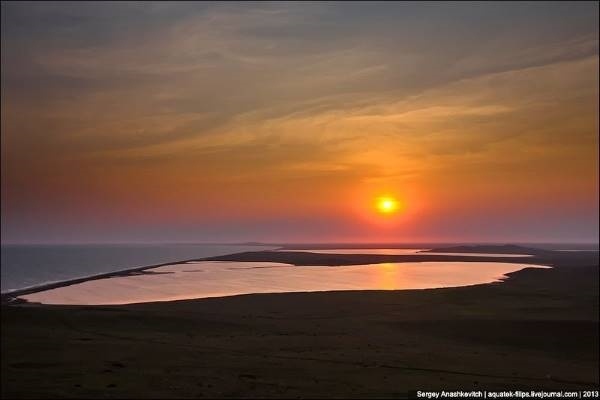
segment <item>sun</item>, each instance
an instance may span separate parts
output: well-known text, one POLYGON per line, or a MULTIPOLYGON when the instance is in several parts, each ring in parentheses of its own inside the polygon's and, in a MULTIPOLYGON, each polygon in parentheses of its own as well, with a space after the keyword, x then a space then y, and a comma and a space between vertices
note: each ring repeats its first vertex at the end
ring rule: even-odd
POLYGON ((399 205, 397 200, 393 198, 388 196, 378 197, 376 205, 378 211, 384 214, 390 214, 394 213, 398 211, 399 205))

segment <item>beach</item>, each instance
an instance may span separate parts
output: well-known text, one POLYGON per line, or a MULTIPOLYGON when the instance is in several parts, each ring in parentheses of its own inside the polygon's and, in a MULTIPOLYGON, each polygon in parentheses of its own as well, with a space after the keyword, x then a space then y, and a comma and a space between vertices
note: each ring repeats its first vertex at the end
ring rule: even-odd
MULTIPOLYGON (((598 388, 598 253, 547 253, 530 256, 533 262, 551 265, 551 269, 526 268, 512 274, 502 282, 462 287, 425 290, 355 291, 242 295, 229 297, 110 306, 54 306, 30 304, 2 306, 2 397, 182 398, 193 397, 404 397, 418 390, 542 389, 549 390, 580 390, 598 388)), ((310 255, 305 254, 296 258, 296 264, 310 263, 307 257, 318 257, 320 262, 364 262, 365 255, 310 255)), ((267 251, 217 257, 231 259, 265 258, 267 251)))

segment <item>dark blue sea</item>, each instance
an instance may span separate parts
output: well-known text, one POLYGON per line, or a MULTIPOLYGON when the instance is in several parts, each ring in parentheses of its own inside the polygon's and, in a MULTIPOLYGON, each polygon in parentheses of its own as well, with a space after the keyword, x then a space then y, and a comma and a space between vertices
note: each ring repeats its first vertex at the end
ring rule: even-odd
POLYGON ((1 245, 1 293, 47 283, 60 281, 143 266, 236 253, 247 251, 258 251, 264 249, 270 249, 274 247, 258 246, 206 244, 126 244, 110 245, 106 244, 90 245, 1 245))

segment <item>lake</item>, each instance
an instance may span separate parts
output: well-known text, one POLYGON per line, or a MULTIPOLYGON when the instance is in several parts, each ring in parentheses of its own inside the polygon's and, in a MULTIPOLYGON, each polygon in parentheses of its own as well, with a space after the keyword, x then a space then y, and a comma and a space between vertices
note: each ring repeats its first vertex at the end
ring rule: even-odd
POLYGON ((484 262, 418 262, 374 264, 343 266, 296 266, 273 262, 201 261, 164 266, 149 270, 150 274, 144 274, 96 280, 22 296, 29 301, 51 304, 71 304, 100 305, 166 301, 260 293, 328 291, 351 290, 384 290, 421 289, 464 286, 494 282, 505 278, 508 273, 528 267, 549 268, 542 266, 514 263, 484 262))

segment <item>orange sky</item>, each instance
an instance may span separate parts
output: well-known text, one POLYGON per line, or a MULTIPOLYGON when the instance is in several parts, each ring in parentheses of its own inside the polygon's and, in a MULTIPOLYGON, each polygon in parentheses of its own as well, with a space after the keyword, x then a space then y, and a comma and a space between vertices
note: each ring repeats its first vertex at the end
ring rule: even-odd
POLYGON ((598 3, 488 3, 484 4, 342 3, 96 3, 88 5, 53 3, 2 3, 2 242, 87 241, 533 241, 598 241, 598 3), (387 194, 398 198, 404 211, 384 217, 373 206, 376 197, 387 194))

